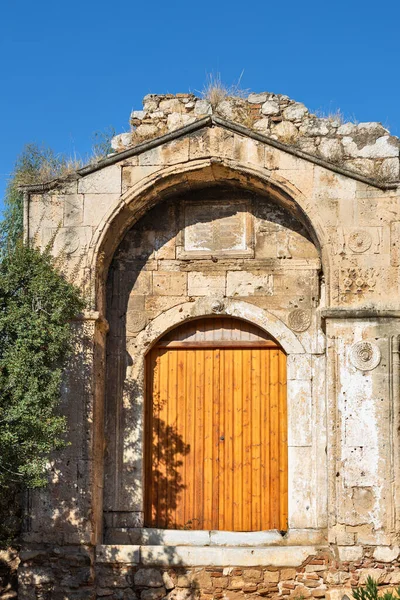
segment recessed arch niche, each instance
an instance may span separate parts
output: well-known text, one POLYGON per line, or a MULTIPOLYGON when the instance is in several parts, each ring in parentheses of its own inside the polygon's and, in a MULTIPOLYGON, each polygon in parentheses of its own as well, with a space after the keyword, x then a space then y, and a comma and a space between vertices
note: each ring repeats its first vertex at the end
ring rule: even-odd
MULTIPOLYGON (((152 346, 181 321, 214 315, 238 317, 249 323, 256 323, 285 348, 288 364, 288 487, 289 493, 287 527, 309 527, 324 521, 326 515, 316 516, 316 500, 308 489, 300 489, 295 477, 296 461, 312 457, 313 439, 311 417, 313 400, 311 382, 310 357, 313 352, 321 353, 321 339, 315 311, 320 299, 320 263, 319 252, 306 225, 269 196, 228 186, 212 186, 193 192, 169 197, 150 210, 128 231, 120 244, 110 265, 107 286, 107 317, 110 327, 107 343, 106 438, 104 499, 106 539, 113 541, 112 531, 143 526, 145 519, 145 466, 144 461, 145 355, 152 346), (305 420, 301 431, 293 427, 294 419, 305 420)), ((309 479, 310 488, 316 482, 318 468, 309 479)))

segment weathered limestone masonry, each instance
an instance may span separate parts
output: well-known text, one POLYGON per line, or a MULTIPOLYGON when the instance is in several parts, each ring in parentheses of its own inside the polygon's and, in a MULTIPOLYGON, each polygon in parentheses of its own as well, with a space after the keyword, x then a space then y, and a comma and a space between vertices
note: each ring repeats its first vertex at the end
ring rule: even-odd
POLYGON ((114 138, 115 153, 61 181, 25 188, 25 236, 43 246, 56 234, 55 253, 63 249, 69 256, 70 271, 90 299, 87 312, 74 324, 82 339, 66 372, 63 390, 63 409, 69 420, 71 445, 52 462, 48 489, 29 495, 19 575, 19 596, 22 600, 99 598, 152 600, 202 598, 236 600, 265 596, 340 599, 370 574, 385 588, 400 583, 400 452, 400 360, 400 218, 399 143, 379 123, 342 124, 335 118, 315 118, 304 106, 285 97, 264 93, 241 98, 221 98, 217 105, 190 95, 146 96, 143 110, 132 113, 132 131, 114 138), (179 325, 207 317, 236 319, 255 325, 279 344, 287 359, 287 449, 288 519, 285 531, 224 531, 188 526, 181 530, 146 527, 145 508, 148 497, 144 432, 150 417, 148 352, 167 332, 170 340, 179 325))

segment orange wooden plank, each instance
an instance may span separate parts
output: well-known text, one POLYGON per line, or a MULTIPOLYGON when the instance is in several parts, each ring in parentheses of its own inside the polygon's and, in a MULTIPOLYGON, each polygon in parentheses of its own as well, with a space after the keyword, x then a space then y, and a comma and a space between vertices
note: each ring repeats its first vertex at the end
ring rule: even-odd
POLYGON ((242 401, 243 431, 243 488, 242 527, 244 531, 252 531, 252 501, 253 497, 252 490, 252 430, 251 425, 253 417, 252 386, 252 353, 251 349, 244 349, 242 353, 242 392, 243 396, 242 401))
POLYGON ((196 362, 195 387, 195 427, 193 440, 195 469, 194 484, 194 507, 190 525, 194 529, 203 529, 204 491, 204 403, 205 381, 204 362, 205 350, 198 350, 195 352, 196 362))
POLYGON ((227 380, 225 368, 226 360, 226 353, 223 349, 219 351, 219 399, 220 403, 219 408, 219 417, 216 423, 216 431, 218 447, 218 460, 219 468, 218 491, 218 524, 216 528, 222 530, 226 529, 225 516, 226 484, 226 441, 227 437, 226 422, 226 395, 229 384, 227 380))
POLYGON ((220 480, 221 476, 219 455, 220 429, 221 425, 220 421, 221 409, 220 380, 220 349, 213 350, 213 398, 212 421, 212 438, 213 460, 212 504, 211 511, 211 529, 219 529, 219 500, 220 480))
POLYGON ((261 471, 261 497, 262 517, 261 530, 270 529, 270 392, 269 387, 270 377, 269 350, 264 351, 260 351, 261 363, 261 385, 260 389, 262 436, 261 451, 262 460, 261 471))
POLYGON ((213 493, 213 424, 213 389, 214 385, 213 360, 213 350, 209 349, 204 351, 204 478, 203 529, 212 529, 212 507, 213 501, 212 497, 213 493))
POLYGON ((261 408, 261 352, 257 349, 251 350, 251 400, 252 404, 251 421, 251 454, 252 484, 251 489, 252 495, 251 518, 251 530, 256 531, 261 530, 261 479, 262 475, 261 468, 261 447, 264 440, 261 434, 262 425, 261 408))
POLYGON ((158 357, 159 363, 159 382, 158 411, 155 426, 156 431, 155 440, 155 445, 157 448, 157 457, 158 455, 157 467, 155 471, 156 484, 158 488, 157 517, 158 527, 166 527, 167 523, 167 504, 166 500, 167 496, 167 442, 166 444, 168 417, 168 408, 167 404, 168 394, 169 352, 164 350, 160 349, 158 357))
MULTIPOLYGON (((220 348, 224 347, 243 348, 265 347, 268 348, 278 348, 277 344, 270 340, 258 340, 254 341, 237 339, 229 340, 217 340, 210 339, 206 340, 168 340, 159 342, 158 347, 175 348, 220 348)), ((239 334, 237 330, 232 330, 237 337, 239 334)))
POLYGON ((176 488, 175 493, 176 515, 176 527, 180 528, 184 527, 185 521, 185 514, 184 510, 185 504, 185 473, 186 447, 186 433, 185 429, 186 415, 186 382, 187 370, 186 350, 180 350, 175 352, 177 353, 177 404, 176 427, 176 440, 177 448, 175 465, 176 473, 176 488))
POLYGON ((270 383, 270 422, 271 452, 270 461, 271 475, 270 479, 271 485, 271 520, 270 527, 278 529, 280 524, 279 513, 280 509, 279 492, 280 494, 279 453, 280 449, 279 444, 279 351, 271 350, 270 355, 271 376, 270 383))
POLYGON ((234 531, 243 531, 243 379, 242 350, 233 350, 233 366, 234 370, 233 393, 233 412, 234 418, 233 429, 234 433, 233 438, 233 453, 234 457, 233 462, 234 465, 233 472, 234 483, 233 488, 234 497, 233 508, 234 531))
POLYGON ((184 507, 184 528, 189 527, 194 515, 194 488, 196 464, 195 463, 195 451, 194 447, 195 439, 196 417, 195 410, 195 400, 196 396, 195 392, 196 370, 196 353, 193 349, 186 352, 186 359, 187 363, 186 367, 188 376, 186 378, 186 425, 185 429, 186 433, 185 442, 189 447, 188 452, 185 458, 184 499, 185 506, 184 507))
POLYGON ((288 455, 287 432, 287 384, 286 355, 280 350, 279 355, 279 422, 280 426, 279 431, 280 459, 280 530, 288 530, 288 455))
POLYGON ((176 506, 176 428, 177 402, 177 351, 169 351, 168 356, 168 393, 166 406, 167 410, 167 418, 165 430, 166 478, 166 522, 168 528, 175 528, 176 524, 176 516, 175 512, 176 506))
POLYGON ((224 448, 225 460, 225 477, 224 500, 224 529, 229 530, 233 530, 233 507, 234 497, 233 493, 234 479, 233 473, 234 469, 234 454, 233 450, 234 444, 234 431, 233 427, 234 421, 233 394, 233 355, 234 351, 230 349, 224 349, 224 371, 225 375, 224 388, 224 393, 225 399, 224 403, 225 409, 225 434, 221 437, 225 438, 221 442, 224 448))

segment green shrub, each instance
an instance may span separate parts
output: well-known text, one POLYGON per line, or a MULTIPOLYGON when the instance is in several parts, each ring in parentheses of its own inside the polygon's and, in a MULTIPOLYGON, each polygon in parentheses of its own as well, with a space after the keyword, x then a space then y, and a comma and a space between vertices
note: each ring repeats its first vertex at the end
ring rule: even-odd
POLYGON ((385 592, 380 597, 378 594, 378 585, 371 576, 367 576, 366 585, 354 588, 353 592, 353 597, 357 600, 377 600, 378 598, 381 600, 399 600, 400 596, 400 587, 395 590, 395 592, 389 591, 385 592))
POLYGON ((46 466, 51 452, 61 448, 65 445, 66 420, 58 412, 63 367, 73 345, 71 320, 85 307, 80 291, 66 279, 60 269, 60 260, 52 256, 50 245, 42 250, 22 243, 23 204, 22 194, 18 187, 19 183, 34 183, 36 174, 39 181, 44 172, 56 174, 60 168, 54 153, 29 145, 17 162, 15 171, 7 190, 5 218, 0 227, 0 541, 4 543, 15 534, 19 511, 12 508, 24 488, 43 486, 46 482, 46 466))

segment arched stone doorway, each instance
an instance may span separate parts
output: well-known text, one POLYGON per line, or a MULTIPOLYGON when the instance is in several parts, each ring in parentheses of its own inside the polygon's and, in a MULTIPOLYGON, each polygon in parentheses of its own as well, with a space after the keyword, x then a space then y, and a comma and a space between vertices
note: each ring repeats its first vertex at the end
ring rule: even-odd
MULTIPOLYGON (((326 461, 323 454, 326 438, 316 435, 325 417, 324 397, 316 391, 324 385, 325 371, 324 342, 317 317, 320 294, 320 262, 319 251, 304 224, 292 213, 269 196, 239 189, 233 186, 212 186, 188 194, 172 195, 145 214, 126 234, 115 254, 109 270, 107 289, 107 317, 110 327, 107 344, 104 510, 105 541, 128 543, 146 521, 145 478, 145 357, 151 347, 178 324, 215 315, 236 317, 258 326, 277 340, 287 356, 288 458, 287 478, 288 486, 287 516, 258 525, 283 530, 322 527, 326 524, 326 486, 316 495, 316 489, 326 473, 326 461)), ((231 529, 255 530, 258 524, 229 523, 220 525, 231 529)), ((185 519, 175 526, 186 527, 191 518, 185 519)), ((169 527, 173 526, 159 521, 158 525, 169 527)))
POLYGON ((237 531, 286 530, 288 517, 287 498, 288 484, 287 461, 286 356, 281 347, 259 327, 236 318, 215 316, 187 322, 170 331, 155 344, 147 355, 147 378, 144 445, 145 463, 144 526, 158 528, 237 531))

